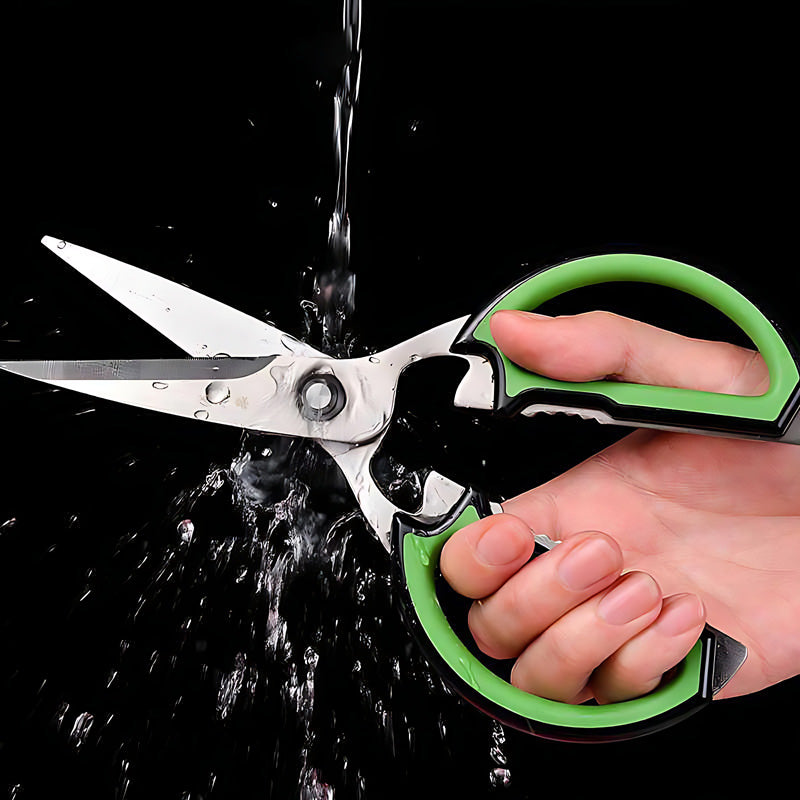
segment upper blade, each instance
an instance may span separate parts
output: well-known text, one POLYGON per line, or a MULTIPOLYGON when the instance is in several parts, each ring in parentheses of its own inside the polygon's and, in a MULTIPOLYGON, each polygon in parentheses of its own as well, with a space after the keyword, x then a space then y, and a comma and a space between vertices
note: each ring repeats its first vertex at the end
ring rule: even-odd
POLYGON ((213 356, 219 354, 235 356, 259 356, 276 354, 321 355, 319 351, 270 325, 187 287, 123 262, 50 236, 45 236, 41 242, 57 255, 103 290, 192 356, 213 356))

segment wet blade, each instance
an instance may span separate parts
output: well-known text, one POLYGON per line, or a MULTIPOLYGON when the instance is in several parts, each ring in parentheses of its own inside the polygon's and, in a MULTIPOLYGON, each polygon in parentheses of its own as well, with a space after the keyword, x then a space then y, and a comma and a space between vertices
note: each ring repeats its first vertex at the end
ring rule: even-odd
POLYGON ((366 359, 342 360, 275 355, 252 358, 53 361, 12 361, 0 363, 0 369, 69 390, 150 410, 274 434, 355 443, 373 440, 388 424, 387 398, 379 391, 376 398, 363 396, 364 386, 377 367, 366 359), (332 418, 326 417, 314 400, 314 393, 308 391, 315 386, 337 387, 356 402, 346 402, 332 418))
POLYGON ((253 358, 135 360, 40 361, 0 362, 0 368, 9 372, 96 397, 164 413, 240 427, 288 435, 302 435, 292 422, 297 415, 294 409, 294 396, 288 401, 271 374, 270 367, 280 356, 253 358))
POLYGON ((117 260, 50 236, 45 236, 41 242, 57 255, 103 290, 192 356, 213 356, 220 354, 235 356, 260 356, 278 354, 320 355, 318 351, 272 326, 177 283, 117 260))
POLYGON ((245 377, 261 370, 274 360, 275 355, 256 358, 187 359, 113 360, 24 361, 0 362, 0 368, 12 373, 50 383, 58 383, 68 381, 86 381, 139 380, 162 381, 193 380, 230 380, 245 377))

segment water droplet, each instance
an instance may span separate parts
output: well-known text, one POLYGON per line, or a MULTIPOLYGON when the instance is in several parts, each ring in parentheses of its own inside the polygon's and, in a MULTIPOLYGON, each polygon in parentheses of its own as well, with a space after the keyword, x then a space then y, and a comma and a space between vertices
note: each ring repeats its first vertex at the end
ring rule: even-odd
POLYGON ((506 740, 505 731, 499 722, 493 720, 492 725, 490 756, 496 765, 506 767, 508 763, 508 759, 502 748, 506 740))
POLYGON ((156 381, 151 384, 154 389, 163 390, 168 388, 168 383, 160 381, 156 381))
POLYGON ((85 743, 94 721, 93 715, 88 712, 84 712, 79 714, 74 723, 70 734, 69 739, 73 746, 78 749, 85 743))
POLYGON ((463 670, 463 676, 468 683, 477 688, 479 685, 476 679, 473 669, 473 665, 469 659, 463 657, 459 657, 458 660, 463 670))
POLYGON ((69 702, 62 702, 60 705, 55 718, 56 730, 60 730, 69 709, 69 702))
POLYGON ((226 382, 214 381, 207 386, 205 391, 207 400, 213 404, 222 404, 230 398, 230 388, 226 382))
POLYGON ((306 299, 300 302, 300 306, 303 312, 304 312, 310 317, 312 316, 318 320, 320 319, 320 311, 318 305, 314 301, 306 299))
POLYGON ((60 240, 57 244, 57 248, 59 249, 63 249, 67 246, 65 245, 67 244, 65 240, 60 240))
POLYGON ((200 409, 195 411, 193 415, 195 419, 202 420, 207 420, 209 417, 209 412, 204 409, 200 409))
POLYGON ((183 519, 177 527, 178 533, 180 534, 182 543, 187 544, 191 543, 193 537, 195 526, 191 519, 183 519))
POLYGON ((490 774, 490 784, 492 788, 500 788, 509 786, 511 782, 511 773, 509 769, 500 767, 497 767, 492 770, 490 774))
POLYGON ((267 202, 269 202, 269 204, 272 208, 276 208, 278 204, 279 203, 275 200, 271 199, 267 202))

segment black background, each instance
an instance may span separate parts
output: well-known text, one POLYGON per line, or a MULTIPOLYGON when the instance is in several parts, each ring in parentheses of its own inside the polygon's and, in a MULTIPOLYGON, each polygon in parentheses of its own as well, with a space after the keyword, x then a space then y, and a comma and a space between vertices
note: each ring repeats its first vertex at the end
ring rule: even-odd
MULTIPOLYGON (((366 2, 363 10, 361 95, 354 126, 349 205, 357 308, 349 324, 359 352, 388 346, 433 325, 481 308, 495 294, 538 266, 573 255, 629 249, 679 258, 727 277, 797 334, 798 279, 790 204, 795 175, 792 71, 784 37, 789 21, 763 4, 652 2, 366 2)), ((6 73, 4 186, 6 197, 0 335, 3 358, 166 357, 181 353, 62 265, 38 241, 55 235, 164 275, 303 336, 299 298, 309 296, 309 276, 324 263, 327 223, 333 201, 332 99, 344 55, 338 2, 122 3, 39 0, 7 15, 13 67, 6 73)), ((4 452, 0 528, 0 700, 0 791, 19 785, 18 796, 120 797, 121 743, 137 741, 128 797, 294 797, 297 747, 267 690, 258 711, 223 728, 200 701, 176 729, 163 712, 175 687, 108 700, 118 717, 105 736, 76 752, 52 721, 65 696, 75 708, 89 707, 118 646, 132 600, 123 587, 127 566, 112 554, 123 532, 146 527, 155 549, 175 528, 161 524, 172 497, 201 480, 211 463, 226 465, 238 450, 238 434, 60 395, 43 395, 25 381, 3 378, 4 452), (88 612, 77 603, 87 585, 98 599, 88 612), (209 793, 209 769, 219 776, 209 793)), ((554 788, 578 798, 603 787, 624 795, 700 784, 708 797, 731 792, 748 776, 780 780, 796 774, 797 734, 791 722, 800 689, 795 679, 750 697, 719 703, 679 727, 634 743, 589 748, 544 742, 508 732, 512 786, 498 796, 531 797, 554 788)), ((387 747, 343 697, 353 653, 335 645, 320 664, 316 758, 338 798, 488 794, 488 725, 451 698, 431 698, 417 681, 393 703, 422 730, 415 751, 387 747), (348 768, 331 755, 334 732, 330 708, 352 742, 348 768), (436 736, 441 699, 450 733, 436 736)), ((481 433, 470 441, 455 421, 453 450, 410 455, 456 473, 477 470, 486 487, 506 496, 546 479, 602 445, 611 433, 553 419, 520 432, 481 433)), ((666 294, 638 291, 601 295, 604 305, 697 335, 730 334, 727 325, 666 294)), ((320 596, 312 573, 299 584, 312 617, 354 614, 347 600, 320 596)), ((445 368, 418 379, 441 409, 455 384, 445 368)), ((407 652, 396 620, 379 629, 373 654, 407 652)), ((360 557, 382 570, 381 552, 367 539, 360 557)), ((206 511, 218 525, 236 526, 234 515, 217 508, 206 511)), ((218 667, 229 670, 234 648, 222 644, 218 667)))

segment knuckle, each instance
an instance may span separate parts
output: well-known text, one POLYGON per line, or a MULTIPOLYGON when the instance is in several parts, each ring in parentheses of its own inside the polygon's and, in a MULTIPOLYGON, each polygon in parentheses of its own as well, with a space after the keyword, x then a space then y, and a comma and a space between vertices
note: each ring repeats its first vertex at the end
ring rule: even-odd
POLYGON ((728 349, 729 359, 729 377, 725 389, 732 392, 747 394, 758 394, 767 390, 769 386, 769 373, 762 355, 757 351, 730 345, 728 349))
POLYGON ((472 604, 468 616, 468 628, 475 642, 480 650, 490 657, 500 659, 513 657, 519 653, 506 642, 501 629, 492 623, 491 619, 487 620, 484 611, 485 606, 480 601, 472 604))
POLYGON ((552 626, 540 638, 547 652, 547 658, 558 665, 559 673, 586 681, 597 666, 590 654, 582 644, 581 637, 573 636, 562 630, 557 626, 552 626))
POLYGON ((582 316, 589 321, 603 325, 614 324, 621 319, 618 314, 600 309, 596 309, 584 313, 582 316))
POLYGON ((626 657, 623 650, 619 655, 609 659, 600 673, 601 679, 605 682, 624 687, 633 695, 646 692, 660 681, 665 670, 640 659, 626 657))

